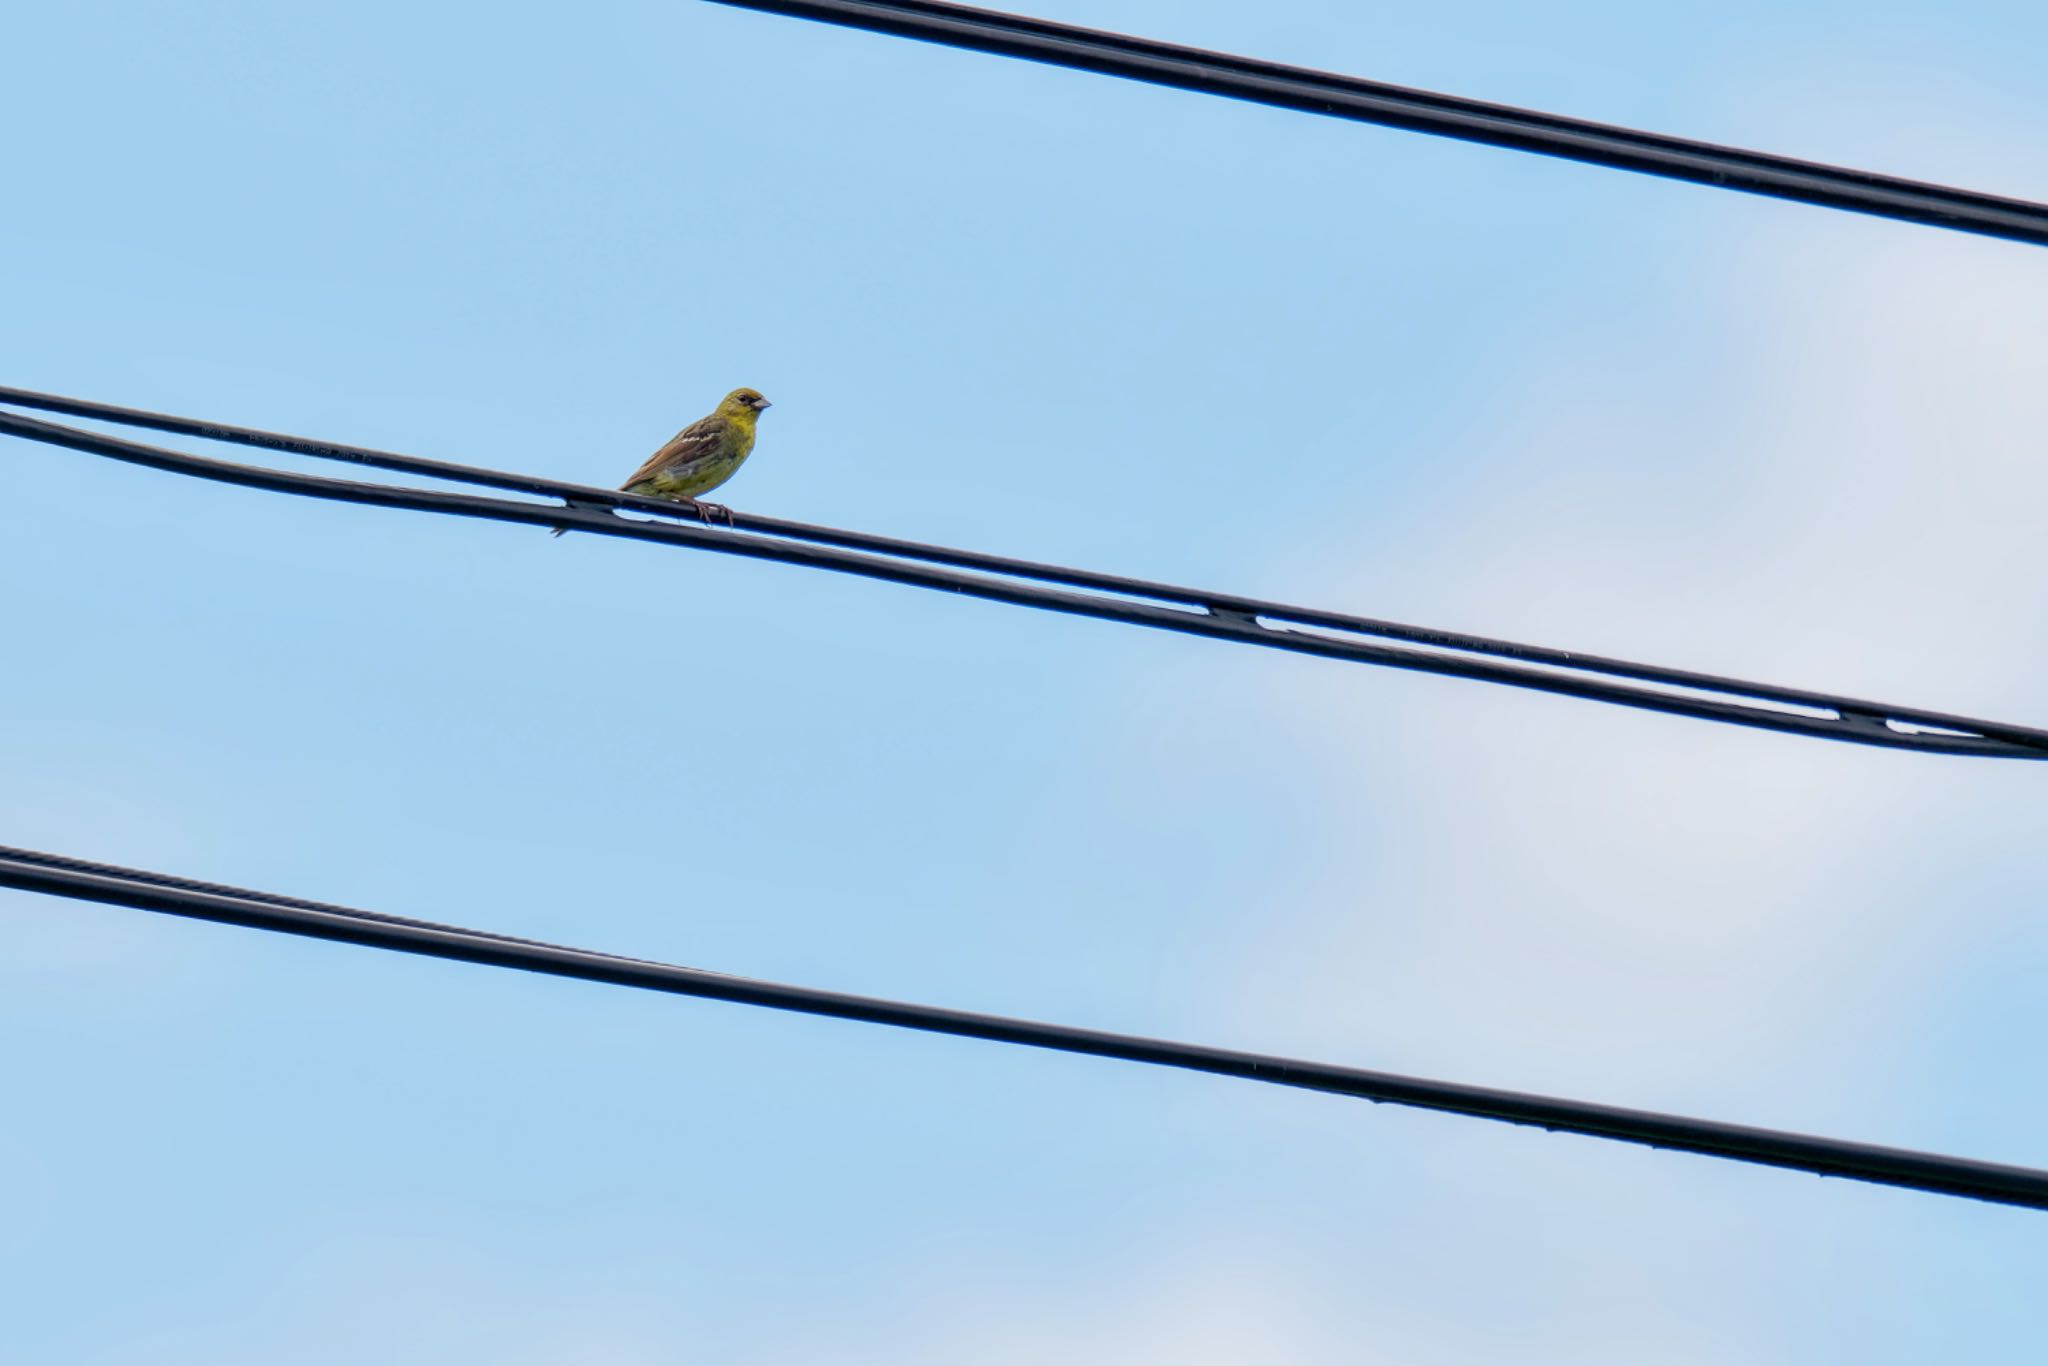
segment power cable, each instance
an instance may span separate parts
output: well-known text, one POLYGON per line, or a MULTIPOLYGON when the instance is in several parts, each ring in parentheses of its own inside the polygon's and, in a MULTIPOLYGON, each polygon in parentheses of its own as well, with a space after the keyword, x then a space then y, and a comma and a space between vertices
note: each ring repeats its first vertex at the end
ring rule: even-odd
POLYGON ((1029 17, 931 0, 714 0, 721 4, 1082 70, 1299 111, 1447 137, 1761 195, 2036 244, 2048 244, 2048 205, 1583 120, 1029 17))
POLYGON ((375 948, 679 995, 1194 1071, 1830 1176, 2034 1209, 2048 1209, 2048 1171, 1260 1054, 800 987, 343 908, 0 846, 0 887, 375 948))
POLYGON ((1930 753, 2032 759, 2048 758, 2048 731, 1950 714, 1415 626, 739 513, 731 530, 615 516, 612 508, 670 519, 692 516, 684 505, 614 491, 1 387, 0 402, 562 499, 563 507, 328 478, 211 459, 0 411, 0 432, 184 475, 299 496, 584 531, 783 562, 1076 615, 1343 660, 1461 677, 1673 714, 1842 741, 1930 753))

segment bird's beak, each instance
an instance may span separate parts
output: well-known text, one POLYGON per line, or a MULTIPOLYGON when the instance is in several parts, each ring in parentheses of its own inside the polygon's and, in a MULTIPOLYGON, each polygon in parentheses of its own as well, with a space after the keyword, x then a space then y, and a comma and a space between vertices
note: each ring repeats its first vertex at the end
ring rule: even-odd
POLYGON ((756 411, 761 411, 773 406, 771 402, 764 398, 759 398, 754 405, 756 411))

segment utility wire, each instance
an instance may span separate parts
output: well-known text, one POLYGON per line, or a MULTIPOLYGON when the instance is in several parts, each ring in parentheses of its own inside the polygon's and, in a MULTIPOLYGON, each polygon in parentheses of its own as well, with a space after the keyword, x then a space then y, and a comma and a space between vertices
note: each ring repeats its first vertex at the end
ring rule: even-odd
POLYGON ((1309 113, 1415 131, 1789 200, 2025 242, 2048 245, 2048 205, 1636 130, 1028 17, 931 0, 714 0, 722 4, 1072 68, 1309 113))
MULTIPOLYGON (((63 855, 0 845, 0 861, 89 877, 141 884, 158 888, 247 901, 388 925, 440 931, 457 929, 440 923, 242 888, 174 875, 140 870, 63 855)), ((458 931, 492 941, 550 950, 561 947, 547 942, 479 930, 458 931)), ((653 960, 625 960, 650 964, 653 960)))
POLYGON ((1591 1136, 1751 1163, 2034 1209, 2048 1209, 2048 1171, 1299 1060, 799 987, 337 907, 0 846, 0 886, 300 936, 608 984, 1194 1071, 1591 1136))
POLYGON ((342 480, 211 459, 0 411, 0 432, 166 471, 271 491, 340 501, 578 530, 777 561, 1048 610, 1337 659, 1468 678, 1667 713, 1843 741, 1933 753, 2027 759, 2048 759, 2048 731, 1852 698, 1414 626, 738 513, 733 530, 617 517, 611 508, 676 519, 692 515, 684 505, 590 487, 1 387, 0 402, 562 499, 566 507, 342 480))

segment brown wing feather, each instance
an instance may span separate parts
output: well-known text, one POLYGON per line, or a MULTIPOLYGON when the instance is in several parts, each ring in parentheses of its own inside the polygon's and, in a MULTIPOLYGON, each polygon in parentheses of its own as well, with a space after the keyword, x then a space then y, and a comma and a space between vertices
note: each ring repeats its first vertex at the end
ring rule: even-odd
POLYGON ((722 437, 725 420, 714 413, 689 424, 655 452, 627 479, 619 486, 623 490, 652 478, 664 468, 683 463, 714 453, 722 437))

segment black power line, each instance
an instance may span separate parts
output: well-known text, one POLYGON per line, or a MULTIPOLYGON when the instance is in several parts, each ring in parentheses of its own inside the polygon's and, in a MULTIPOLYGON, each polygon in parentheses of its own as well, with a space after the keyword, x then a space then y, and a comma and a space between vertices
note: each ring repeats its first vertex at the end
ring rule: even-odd
MULTIPOLYGON (((63 872, 209 896, 263 903, 269 906, 294 909, 382 924, 429 930, 456 930, 445 924, 243 888, 175 875, 134 869, 69 856, 0 845, 0 860, 50 871, 63 872)), ((544 949, 560 948, 547 942, 479 930, 458 931, 492 941, 544 949)), ((648 963, 653 960, 625 960, 648 963)))
POLYGON ((1414 626, 738 513, 732 530, 616 517, 612 507, 671 519, 691 516, 683 505, 590 487, 1 387, 0 402, 562 499, 565 507, 333 479, 215 460, 0 411, 0 432, 208 480, 317 498, 586 531, 796 564, 1014 604, 1331 658, 1462 677, 1673 714, 1837 740, 1932 753, 2031 759, 2048 759, 2048 731, 1852 698, 1414 626))
POLYGON ((300 936, 608 984, 1194 1071, 1591 1136, 1763 1165, 2029 1208, 2048 1209, 2048 1171, 1299 1060, 799 987, 394 917, 0 846, 0 886, 300 936))
POLYGON ((723 4, 1095 72, 1283 108, 1448 137, 1763 195, 2037 244, 2048 244, 2048 205, 1608 125, 1271 62, 932 0, 715 0, 723 4))

